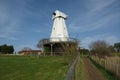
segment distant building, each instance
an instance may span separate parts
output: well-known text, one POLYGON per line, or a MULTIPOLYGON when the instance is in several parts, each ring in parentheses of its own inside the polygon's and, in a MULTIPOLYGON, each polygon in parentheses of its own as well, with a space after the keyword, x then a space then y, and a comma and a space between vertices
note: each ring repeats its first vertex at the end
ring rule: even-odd
POLYGON ((42 51, 40 50, 24 50, 17 52, 21 55, 34 55, 32 56, 38 55, 42 55, 42 51))

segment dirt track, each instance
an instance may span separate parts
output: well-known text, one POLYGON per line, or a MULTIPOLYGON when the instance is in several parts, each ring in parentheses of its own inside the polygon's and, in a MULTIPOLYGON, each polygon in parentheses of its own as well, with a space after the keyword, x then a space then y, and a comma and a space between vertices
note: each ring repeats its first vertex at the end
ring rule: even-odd
POLYGON ((83 61, 83 67, 82 71, 83 69, 82 73, 83 71, 82 76, 82 80, 108 80, 106 79, 105 78, 102 74, 92 63, 88 58, 84 58, 83 61))

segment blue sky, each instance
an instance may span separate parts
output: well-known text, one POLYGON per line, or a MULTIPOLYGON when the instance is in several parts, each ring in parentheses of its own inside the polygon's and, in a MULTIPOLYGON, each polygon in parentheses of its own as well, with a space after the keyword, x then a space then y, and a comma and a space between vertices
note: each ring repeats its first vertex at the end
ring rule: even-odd
POLYGON ((80 46, 84 48, 88 48, 89 44, 94 41, 99 40, 104 40, 111 44, 113 44, 120 41, 120 0, 0 0, 0 45, 6 44, 10 45, 14 45, 15 51, 19 51, 25 47, 29 47, 33 49, 37 49, 36 44, 37 46, 38 41, 43 38, 49 38, 51 34, 51 30, 53 25, 52 17, 52 13, 56 10, 59 10, 67 14, 68 16, 66 23, 70 37, 79 39, 80 41, 80 46))

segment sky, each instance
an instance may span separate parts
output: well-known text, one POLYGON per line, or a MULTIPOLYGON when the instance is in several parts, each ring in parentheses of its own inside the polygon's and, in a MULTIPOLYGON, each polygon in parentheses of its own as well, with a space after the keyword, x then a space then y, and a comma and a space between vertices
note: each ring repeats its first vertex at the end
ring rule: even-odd
POLYGON ((14 47, 16 53, 25 47, 28 47, 34 49, 38 49, 36 46, 39 40, 40 40, 44 38, 50 38, 52 27, 53 26, 52 13, 56 10, 62 11, 68 15, 66 22, 67 27, 69 35, 72 38, 77 38, 80 42, 80 47, 85 48, 89 48, 90 43, 95 41, 98 40, 104 40, 110 44, 112 45, 117 42, 120 42, 120 0, 0 0, 0 45, 6 44, 15 46, 14 47))

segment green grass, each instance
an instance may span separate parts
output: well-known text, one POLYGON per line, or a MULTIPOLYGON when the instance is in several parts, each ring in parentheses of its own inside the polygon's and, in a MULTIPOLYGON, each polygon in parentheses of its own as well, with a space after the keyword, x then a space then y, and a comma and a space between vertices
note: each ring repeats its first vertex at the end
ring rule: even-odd
POLYGON ((22 56, 0 56, 0 80, 64 80, 66 76, 69 66, 64 64, 64 62, 62 56, 58 56, 52 57, 48 56, 44 57, 38 57, 40 58, 36 57, 22 56))
POLYGON ((120 57, 120 53, 116 54, 120 57))
POLYGON ((114 53, 113 52, 114 56, 116 56, 120 57, 120 52, 116 53, 118 52, 114 53))
POLYGON ((82 80, 82 70, 83 72, 82 68, 83 62, 82 63, 82 58, 83 57, 79 56, 78 62, 77 62, 75 70, 75 80, 82 80))

